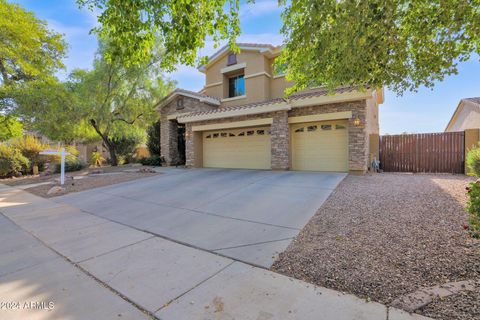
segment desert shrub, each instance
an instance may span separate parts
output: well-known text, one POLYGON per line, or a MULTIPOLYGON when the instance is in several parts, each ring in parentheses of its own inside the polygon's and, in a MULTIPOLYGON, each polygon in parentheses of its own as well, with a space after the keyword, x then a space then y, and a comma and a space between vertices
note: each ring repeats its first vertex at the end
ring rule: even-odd
POLYGON ((11 140, 11 146, 21 152, 21 154, 29 160, 30 166, 26 171, 30 171, 32 166, 37 165, 41 171, 44 169, 45 163, 49 160, 49 156, 40 155, 40 152, 48 148, 48 146, 33 136, 28 135, 11 140))
MULTIPOLYGON (((76 157, 66 157, 65 160, 65 172, 69 172, 83 170, 86 166, 86 164, 76 157)), ((58 163, 55 168, 55 173, 60 173, 61 169, 61 165, 62 164, 58 163)))
POLYGON ((150 155, 160 155, 160 121, 158 121, 153 124, 147 129, 147 147, 150 153, 150 155))
POLYGON ((96 152, 92 152, 90 159, 90 164, 94 166, 99 167, 105 162, 105 158, 103 156, 101 152, 95 151, 96 152))
POLYGON ((7 144, 0 144, 0 177, 8 177, 15 176, 23 172, 24 173, 29 170, 30 164, 28 159, 21 153, 19 149, 7 144))
POLYGON ((480 146, 477 146, 468 152, 466 159, 466 162, 467 168, 471 170, 471 174, 476 175, 474 176, 480 177, 480 146))
POLYGON ((142 165, 151 166, 161 166, 161 157, 158 155, 151 155, 153 156, 141 158, 139 161, 142 165))
POLYGON ((142 142, 142 137, 135 135, 130 136, 117 138, 112 139, 115 146, 115 148, 118 158, 118 163, 123 164, 133 162, 133 158, 135 151, 136 147, 142 142))
POLYGON ((472 236, 476 238, 480 238, 480 180, 478 180, 470 184, 467 188, 467 194, 469 199, 467 203, 467 210, 470 215, 469 220, 469 224, 468 228, 472 236))

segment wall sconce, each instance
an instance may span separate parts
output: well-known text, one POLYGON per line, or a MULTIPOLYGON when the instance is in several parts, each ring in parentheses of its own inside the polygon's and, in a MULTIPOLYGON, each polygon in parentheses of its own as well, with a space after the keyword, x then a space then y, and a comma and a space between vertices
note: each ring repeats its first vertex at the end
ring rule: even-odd
POLYGON ((353 121, 353 125, 357 127, 361 126, 362 122, 361 119, 357 116, 353 121))

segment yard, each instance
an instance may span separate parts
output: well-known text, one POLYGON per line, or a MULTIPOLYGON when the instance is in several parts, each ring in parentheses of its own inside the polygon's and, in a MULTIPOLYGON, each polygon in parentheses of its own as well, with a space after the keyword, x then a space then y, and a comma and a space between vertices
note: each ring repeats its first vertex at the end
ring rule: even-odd
POLYGON ((463 280, 477 280, 474 290, 462 290, 458 293, 442 299, 438 299, 414 312, 438 319, 480 319, 480 242, 469 237, 463 226, 467 223, 465 188, 472 179, 461 175, 392 174, 384 173, 361 176, 350 175, 341 183, 285 252, 281 253, 272 270, 319 285, 347 292, 389 305, 397 298, 423 288, 463 280))
POLYGON ((93 167, 73 172, 66 172, 64 188, 55 193, 47 194, 52 187, 59 185, 60 174, 40 175, 31 175, 15 178, 0 179, 0 183, 10 186, 18 187, 36 195, 49 198, 50 197, 66 194, 73 192, 77 192, 133 180, 159 174, 150 169, 142 169, 147 167, 127 165, 113 167, 109 166, 98 168, 93 167))

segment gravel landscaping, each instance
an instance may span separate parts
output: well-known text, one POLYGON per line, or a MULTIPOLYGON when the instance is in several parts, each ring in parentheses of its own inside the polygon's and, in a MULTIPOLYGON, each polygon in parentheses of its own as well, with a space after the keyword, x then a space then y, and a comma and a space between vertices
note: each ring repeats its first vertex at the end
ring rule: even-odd
POLYGON ((63 186, 64 190, 52 194, 48 194, 49 190, 55 186, 60 186, 59 181, 60 174, 56 174, 44 176, 30 176, 0 180, 1 183, 11 186, 16 186, 36 195, 47 198, 61 195, 73 192, 77 192, 99 187, 120 183, 160 174, 155 172, 147 172, 151 170, 142 167, 125 165, 125 166, 112 167, 92 168, 74 172, 67 172, 65 182, 63 186))
MULTIPOLYGON (((389 305, 396 298, 424 288, 455 281, 480 279, 480 241, 470 238, 463 227, 467 222, 467 215, 464 209, 466 200, 465 188, 472 179, 461 175, 399 174, 383 173, 360 176, 350 175, 341 183, 285 252, 281 254, 271 269, 278 272, 319 285, 347 292, 389 305)), ((440 300, 436 299, 416 312, 440 319, 478 319, 478 300, 480 290, 478 286, 474 291, 464 291, 440 300)))

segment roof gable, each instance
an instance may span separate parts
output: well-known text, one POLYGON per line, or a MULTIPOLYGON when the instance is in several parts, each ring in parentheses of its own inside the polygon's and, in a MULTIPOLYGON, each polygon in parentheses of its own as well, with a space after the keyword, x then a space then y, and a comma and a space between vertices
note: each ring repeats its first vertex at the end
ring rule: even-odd
POLYGON ((480 108, 480 97, 474 97, 470 98, 465 98, 461 99, 454 112, 445 129, 445 131, 448 131, 452 127, 458 116, 460 114, 464 107, 465 103, 472 105, 474 105, 480 108))

